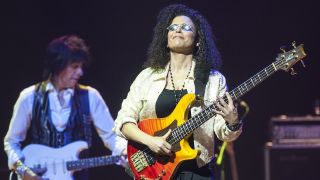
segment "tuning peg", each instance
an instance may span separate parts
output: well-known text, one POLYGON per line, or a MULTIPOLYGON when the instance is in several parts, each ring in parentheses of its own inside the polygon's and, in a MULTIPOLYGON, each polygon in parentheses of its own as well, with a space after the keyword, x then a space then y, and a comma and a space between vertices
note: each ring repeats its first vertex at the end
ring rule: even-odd
POLYGON ((290 71, 291 76, 292 75, 296 75, 298 73, 293 69, 295 68, 291 68, 290 71))
POLYGON ((290 44, 295 48, 296 48, 296 42, 294 41, 290 44))
POLYGON ((286 46, 281 46, 280 49, 284 54, 286 52, 285 47, 286 46))
POLYGON ((306 66, 303 60, 300 61, 303 67, 305 68, 306 66))

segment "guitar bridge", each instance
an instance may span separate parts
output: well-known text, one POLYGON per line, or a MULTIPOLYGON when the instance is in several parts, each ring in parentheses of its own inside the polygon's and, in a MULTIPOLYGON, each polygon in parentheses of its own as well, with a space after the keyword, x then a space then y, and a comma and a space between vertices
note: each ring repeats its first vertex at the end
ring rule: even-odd
POLYGON ((131 156, 131 158, 134 168, 138 171, 136 172, 141 172, 144 168, 148 166, 148 163, 144 155, 141 151, 139 151, 135 153, 131 156))
POLYGON ((137 172, 140 172, 151 164, 155 163, 155 159, 149 154, 145 152, 141 151, 139 151, 135 153, 131 156, 131 160, 133 164, 133 165, 137 172))

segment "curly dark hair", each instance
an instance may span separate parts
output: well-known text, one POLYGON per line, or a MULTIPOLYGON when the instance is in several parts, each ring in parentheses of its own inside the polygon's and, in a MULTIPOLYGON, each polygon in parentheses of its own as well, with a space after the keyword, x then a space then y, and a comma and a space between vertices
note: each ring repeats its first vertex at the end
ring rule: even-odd
POLYGON ((44 63, 44 68, 43 77, 45 80, 49 78, 54 75, 58 74, 65 68, 70 64, 76 62, 81 62, 86 66, 88 65, 91 60, 89 49, 84 40, 78 36, 76 35, 66 35, 54 39, 50 42, 47 48, 44 63))
POLYGON ((182 4, 174 4, 166 7, 161 10, 157 18, 157 23, 154 29, 153 39, 148 49, 148 56, 147 60, 144 64, 144 68, 149 67, 157 71, 165 68, 170 59, 169 50, 167 47, 168 41, 167 37, 168 31, 166 28, 170 25, 173 19, 178 16, 186 16, 190 18, 193 22, 196 28, 197 32, 195 42, 199 43, 199 47, 193 51, 193 55, 196 62, 195 73, 195 78, 199 80, 205 84, 207 82, 211 69, 218 70, 221 65, 221 61, 220 54, 218 50, 214 41, 214 37, 210 26, 207 20, 197 11, 186 6, 182 4))

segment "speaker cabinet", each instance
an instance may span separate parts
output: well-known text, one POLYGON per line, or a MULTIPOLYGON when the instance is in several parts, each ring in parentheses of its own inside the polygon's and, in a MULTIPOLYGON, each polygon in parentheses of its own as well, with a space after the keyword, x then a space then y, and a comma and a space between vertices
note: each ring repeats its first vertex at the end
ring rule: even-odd
POLYGON ((264 152, 265 168, 265 180, 320 180, 320 146, 312 145, 274 145, 273 146, 271 142, 267 142, 265 146, 264 152))

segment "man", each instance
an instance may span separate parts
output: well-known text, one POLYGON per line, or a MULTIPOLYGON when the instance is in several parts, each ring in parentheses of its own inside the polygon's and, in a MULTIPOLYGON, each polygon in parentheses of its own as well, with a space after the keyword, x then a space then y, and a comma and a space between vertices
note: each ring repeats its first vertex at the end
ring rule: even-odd
MULTIPOLYGON (((28 159, 23 153, 21 147, 30 144, 40 144, 54 148, 61 148, 74 142, 81 140, 86 142, 90 148, 92 135, 91 128, 93 124, 97 132, 106 147, 112 151, 114 155, 126 154, 126 141, 116 136, 112 131, 114 124, 113 119, 103 99, 97 90, 91 87, 79 85, 78 82, 83 73, 84 66, 88 64, 90 60, 89 48, 85 44, 84 40, 77 36, 73 35, 66 35, 53 40, 48 46, 45 59, 44 81, 24 89, 21 93, 15 105, 9 128, 4 140, 4 148, 8 156, 8 164, 10 169, 15 170, 20 178, 25 179, 42 179, 32 169, 24 164, 24 159, 28 159)), ((75 179, 88 179, 88 172, 81 172, 79 176, 75 175, 75 179)))

